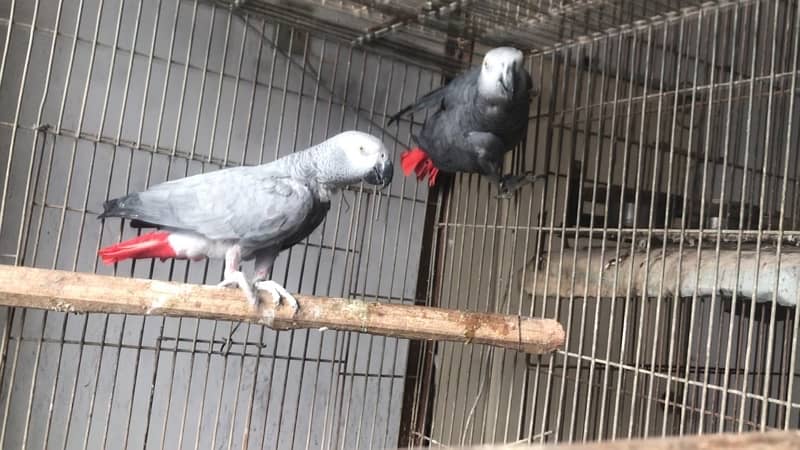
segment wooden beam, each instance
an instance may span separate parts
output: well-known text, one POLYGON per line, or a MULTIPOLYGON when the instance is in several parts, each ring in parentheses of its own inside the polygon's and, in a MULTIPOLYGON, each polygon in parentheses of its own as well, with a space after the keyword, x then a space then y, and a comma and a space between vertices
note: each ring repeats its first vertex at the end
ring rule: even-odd
POLYGON ((642 449, 655 450, 797 450, 800 446, 800 431, 773 431, 768 433, 754 432, 739 434, 730 433, 687 436, 688 437, 656 438, 633 440, 623 440, 578 444, 556 445, 540 445, 510 444, 489 445, 469 447, 448 447, 453 450, 638 450, 642 449))
POLYGON ((291 308, 284 306, 276 308, 268 298, 257 309, 250 306, 240 290, 197 285, 0 265, 0 305, 44 309, 78 313, 115 313, 215 319, 260 323, 274 329, 323 328, 361 332, 409 339, 440 340, 486 344, 537 354, 549 352, 563 345, 565 335, 562 326, 554 320, 495 314, 472 313, 431 307, 391 304, 334 298, 295 295, 301 308, 293 318, 291 308))

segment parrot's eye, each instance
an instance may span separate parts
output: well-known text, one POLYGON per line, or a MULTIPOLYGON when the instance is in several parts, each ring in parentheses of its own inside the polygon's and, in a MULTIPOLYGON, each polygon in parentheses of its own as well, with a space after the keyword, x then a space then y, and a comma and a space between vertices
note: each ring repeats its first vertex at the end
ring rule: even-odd
POLYGON ((359 146, 359 150, 363 155, 367 155, 367 152, 364 146, 362 145, 363 146, 359 146))

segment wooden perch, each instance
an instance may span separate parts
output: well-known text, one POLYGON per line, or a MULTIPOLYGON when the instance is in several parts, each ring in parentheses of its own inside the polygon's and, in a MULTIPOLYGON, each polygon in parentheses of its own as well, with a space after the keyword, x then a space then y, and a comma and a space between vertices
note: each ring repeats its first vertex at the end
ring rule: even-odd
POLYGON ((333 298, 295 295, 301 308, 293 318, 291 308, 284 306, 275 308, 266 293, 262 293, 262 305, 257 308, 251 307, 240 290, 197 285, 0 265, 0 305, 45 309, 69 312, 159 315, 254 322, 276 329, 323 328, 360 332, 411 339, 443 340, 486 344, 538 354, 549 352, 563 345, 565 336, 562 326, 554 320, 495 314, 472 313, 438 308, 370 302, 333 298))
POLYGON ((800 448, 800 431, 774 431, 765 433, 757 432, 738 434, 731 433, 667 438, 655 438, 635 440, 621 440, 580 444, 555 445, 541 445, 507 444, 452 448, 454 450, 637 450, 641 449, 656 450, 795 450, 800 448))

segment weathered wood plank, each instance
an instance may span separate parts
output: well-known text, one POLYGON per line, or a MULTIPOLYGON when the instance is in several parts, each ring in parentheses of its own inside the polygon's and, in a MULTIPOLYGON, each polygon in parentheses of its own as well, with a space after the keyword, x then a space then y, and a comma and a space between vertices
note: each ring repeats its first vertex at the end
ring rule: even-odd
POLYGON ((250 307, 240 290, 197 285, 0 265, 0 305, 54 310, 79 313, 117 313, 215 319, 261 323, 275 329, 327 328, 411 339, 442 340, 485 344, 534 353, 546 353, 563 345, 565 335, 562 326, 554 320, 495 314, 486 314, 420 306, 389 304, 346 299, 296 295, 300 308, 293 318, 291 308, 284 306, 275 308, 266 293, 262 293, 262 305, 257 308, 250 307))

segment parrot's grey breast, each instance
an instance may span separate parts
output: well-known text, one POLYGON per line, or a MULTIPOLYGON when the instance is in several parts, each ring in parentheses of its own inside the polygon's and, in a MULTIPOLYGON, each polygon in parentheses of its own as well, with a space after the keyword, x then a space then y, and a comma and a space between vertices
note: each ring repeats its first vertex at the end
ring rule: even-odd
POLYGON ((241 236, 242 255, 244 259, 249 259, 250 253, 260 249, 271 248, 279 250, 287 249, 306 238, 321 224, 330 208, 330 202, 327 196, 322 197, 320 187, 313 181, 287 177, 272 180, 273 191, 267 193, 260 199, 255 199, 251 207, 257 209, 254 215, 258 218, 251 223, 245 215, 240 216, 240 223, 236 224, 237 233, 241 236), (266 200, 270 203, 263 203, 259 200, 266 200))
POLYGON ((477 95, 477 88, 470 91, 473 95, 458 102, 443 103, 441 108, 425 122, 419 136, 418 143, 432 158, 436 167, 446 171, 480 172, 479 158, 488 156, 492 159, 501 160, 504 153, 514 147, 521 139, 526 126, 529 103, 527 95, 517 97, 506 103, 490 105, 483 103, 477 95), (495 135, 502 144, 494 148, 476 148, 468 138, 470 132, 487 132, 495 135))

